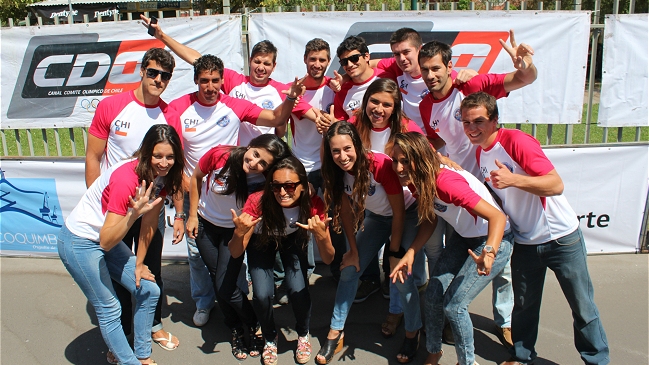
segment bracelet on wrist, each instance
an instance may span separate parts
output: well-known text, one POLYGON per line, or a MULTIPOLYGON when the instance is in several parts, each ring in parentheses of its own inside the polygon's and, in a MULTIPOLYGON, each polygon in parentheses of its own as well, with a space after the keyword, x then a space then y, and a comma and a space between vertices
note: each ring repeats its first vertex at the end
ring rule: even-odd
POLYGON ((396 252, 392 251, 388 249, 388 256, 390 257, 394 257, 400 259, 404 256, 406 252, 404 248, 403 247, 399 247, 399 250, 396 252))
POLYGON ((175 213, 174 218, 176 220, 186 220, 187 217, 185 213, 183 212, 181 213, 175 213))
POLYGON ((293 101, 293 102, 297 100, 297 97, 292 97, 288 95, 286 97, 287 100, 292 101, 293 101))

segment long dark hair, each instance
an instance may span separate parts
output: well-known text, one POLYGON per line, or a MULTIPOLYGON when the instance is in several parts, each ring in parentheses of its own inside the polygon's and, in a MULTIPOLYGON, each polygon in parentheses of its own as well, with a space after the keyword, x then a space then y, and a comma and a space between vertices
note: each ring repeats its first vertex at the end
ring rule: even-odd
MULTIPOLYGON (((286 220, 282 208, 276 199, 271 186, 273 179, 273 175, 277 170, 288 169, 296 173, 299 179, 299 182, 303 189, 301 195, 298 200, 299 206, 298 222, 306 224, 310 217, 311 207, 311 201, 309 190, 307 174, 303 165, 295 156, 288 156, 276 162, 268 172, 263 194, 260 203, 263 218, 261 222, 261 231, 260 238, 257 242, 262 247, 273 242, 277 248, 280 245, 282 238, 286 236, 285 230, 286 224, 286 220)), ((296 233, 298 236, 297 242, 302 242, 305 248, 308 241, 308 235, 306 230, 300 228, 296 233)))
POLYGON ((386 154, 390 154, 396 133, 403 132, 407 132, 407 125, 403 122, 407 120, 407 116, 403 113, 401 103, 402 99, 400 90, 396 82, 391 79, 384 78, 380 78, 371 83, 365 93, 362 102, 362 106, 356 112, 356 127, 362 141, 365 146, 370 146, 375 150, 384 150, 386 154), (390 128, 390 136, 385 146, 371 146, 371 141, 370 136, 372 128, 372 124, 366 110, 370 98, 375 94, 382 92, 389 93, 393 100, 393 111, 389 118, 388 125, 390 128))
POLYGON ((145 135, 139 148, 134 152, 133 157, 137 158, 138 162, 135 171, 138 176, 139 181, 144 180, 149 184, 155 180, 156 176, 155 172, 151 165, 151 160, 155 146, 160 143, 168 143, 172 148, 174 156, 174 163, 168 173, 164 178, 164 188, 168 196, 173 196, 182 194, 182 173, 185 163, 183 151, 179 135, 174 128, 166 124, 158 124, 152 126, 145 135))
POLYGON ((347 135, 351 138, 356 154, 356 160, 352 169, 352 173, 355 177, 354 185, 352 190, 351 201, 354 231, 356 232, 361 227, 364 216, 365 200, 368 194, 370 182, 369 175, 369 167, 370 161, 367 156, 372 154, 364 147, 357 130, 351 123, 344 121, 338 121, 330 126, 327 132, 323 137, 324 151, 321 169, 324 181, 324 196, 327 209, 333 209, 333 228, 337 234, 341 232, 340 212, 344 191, 344 171, 334 162, 330 146, 330 139, 337 135, 347 135))
POLYGON ((221 170, 215 175, 215 180, 225 180, 226 189, 221 195, 228 195, 235 193, 237 204, 243 206, 248 197, 249 192, 248 190, 246 174, 243 169, 243 158, 246 151, 250 148, 262 148, 269 152, 274 158, 274 162, 290 154, 289 146, 282 140, 274 134, 263 134, 252 139, 247 147, 233 147, 231 148, 229 157, 221 170))

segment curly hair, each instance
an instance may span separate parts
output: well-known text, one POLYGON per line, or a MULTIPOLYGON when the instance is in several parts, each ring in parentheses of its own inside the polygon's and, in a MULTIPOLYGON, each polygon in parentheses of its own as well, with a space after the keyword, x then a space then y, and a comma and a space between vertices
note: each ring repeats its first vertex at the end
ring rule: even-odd
POLYGON ((440 160, 436 153, 425 136, 416 132, 409 132, 405 133, 397 133, 394 139, 394 146, 401 148, 406 160, 404 163, 409 165, 408 173, 410 180, 417 190, 418 198, 418 208, 419 223, 425 220, 433 221, 435 217, 434 206, 434 200, 437 196, 436 180, 440 170, 440 160))
POLYGON ((368 194, 370 182, 369 169, 370 163, 373 156, 363 145, 358 132, 355 127, 351 123, 344 121, 338 121, 330 126, 327 132, 323 137, 323 157, 321 170, 324 182, 324 196, 327 209, 332 209, 333 213, 332 225, 335 232, 340 233, 341 229, 340 213, 344 191, 344 172, 334 161, 330 146, 330 142, 333 137, 339 135, 347 135, 351 139, 356 155, 356 160, 351 172, 355 179, 350 198, 350 202, 352 209, 354 233, 362 228, 365 210, 365 199, 368 194))
MULTIPOLYGON (((285 236, 286 221, 282 206, 278 202, 272 189, 273 175, 276 171, 287 169, 296 173, 299 179, 299 183, 302 187, 302 193, 298 200, 299 208, 298 222, 307 224, 311 210, 311 202, 307 174, 303 165, 295 156, 288 156, 276 162, 268 172, 263 194, 261 198, 260 203, 263 218, 261 222, 261 234, 257 243, 261 249, 272 242, 278 249, 282 240, 285 236)), ((308 242, 308 231, 303 229, 298 229, 297 233, 298 235, 297 242, 302 242, 305 249, 308 242)))
POLYGON ((151 164, 152 155, 156 145, 163 143, 169 144, 172 148, 174 156, 174 163, 167 174, 164 178, 164 188, 168 196, 174 197, 180 197, 182 193, 182 173, 185 163, 181 141, 179 136, 174 128, 166 124, 158 124, 152 126, 145 135, 139 148, 134 153, 132 157, 137 158, 138 162, 135 171, 138 177, 139 181, 145 180, 147 184, 153 182, 157 176, 151 164))
POLYGON ((235 193, 237 204, 243 206, 249 195, 246 172, 243 169, 243 160, 245 152, 250 148, 262 148, 269 152, 274 158, 273 163, 291 154, 288 144, 274 134, 263 134, 252 139, 247 147, 241 146, 231 148, 229 157, 221 170, 216 175, 214 180, 225 180, 226 189, 220 194, 227 195, 235 193))
POLYGON ((216 71, 218 72, 220 77, 223 78, 224 69, 224 65, 222 61, 219 57, 210 54, 206 54, 196 59, 193 64, 194 70, 194 81, 198 81, 199 77, 202 72, 207 71, 211 72, 216 71))
POLYGON ((376 80, 370 84, 364 95, 361 107, 355 112, 356 118, 356 127, 364 146, 368 146, 374 150, 384 150, 386 154, 390 154, 394 141, 394 137, 396 133, 408 131, 406 122, 407 118, 402 109, 402 102, 401 93, 396 82, 391 79, 384 78, 376 80), (379 92, 386 92, 393 98, 393 111, 389 118, 388 122, 390 129, 390 135, 388 141, 385 146, 371 146, 371 141, 370 137, 372 128, 372 124, 366 110, 368 104, 371 97, 379 92))

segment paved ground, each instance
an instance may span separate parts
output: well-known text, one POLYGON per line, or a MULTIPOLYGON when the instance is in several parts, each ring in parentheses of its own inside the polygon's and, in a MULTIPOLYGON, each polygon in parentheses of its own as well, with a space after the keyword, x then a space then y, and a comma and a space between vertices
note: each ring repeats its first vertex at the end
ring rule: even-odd
MULTIPOLYGON (((0 362, 7 365, 24 364, 105 364, 105 348, 92 309, 58 259, 2 258, 0 262, 1 307, 0 362)), ((648 364, 648 307, 648 255, 628 255, 589 256, 590 271, 594 282, 596 299, 610 341, 612 364, 648 364)), ((215 309, 209 322, 204 328, 196 328, 192 323, 194 308, 189 292, 188 265, 168 264, 162 269, 166 285, 167 304, 163 321, 166 328, 180 338, 181 344, 177 351, 167 352, 155 345, 152 357, 162 365, 179 364, 258 364, 260 360, 252 359, 239 363, 231 356, 228 342, 229 334, 222 322, 222 315, 215 309)), ((388 301, 376 294, 365 302, 353 306, 346 328, 346 350, 334 358, 332 364, 366 365, 371 364, 397 364, 393 359, 400 346, 403 335, 403 326, 394 338, 385 341, 380 334, 380 325, 387 312, 388 301)), ((540 357, 536 365, 561 364, 581 364, 580 357, 573 347, 570 311, 551 272, 546 283, 537 351, 540 357)), ((495 329, 491 317, 490 290, 485 290, 470 306, 474 325, 477 360, 481 365, 498 363, 507 359, 507 353, 493 334, 495 329)), ((335 285, 326 267, 319 265, 312 289, 313 303, 312 330, 314 352, 319 349, 319 339, 325 339, 335 293, 335 285)), ((293 358, 297 335, 289 329, 294 323, 290 305, 276 309, 276 322, 283 327, 279 345, 281 364, 294 364, 293 358)), ((454 348, 445 344, 442 365, 456 364, 454 348)), ((422 345, 414 364, 421 364, 426 354, 422 345)))

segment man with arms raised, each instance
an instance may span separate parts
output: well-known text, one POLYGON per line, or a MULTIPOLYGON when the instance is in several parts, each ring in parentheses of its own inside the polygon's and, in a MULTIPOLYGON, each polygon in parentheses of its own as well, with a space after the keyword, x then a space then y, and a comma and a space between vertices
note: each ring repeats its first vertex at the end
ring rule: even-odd
MULTIPOLYGON (((131 157, 138 148, 150 127, 156 124, 167 124, 167 105, 160 97, 170 81, 175 64, 174 58, 168 51, 158 48, 153 48, 146 52, 142 60, 140 74, 142 81, 135 90, 121 93, 102 100, 98 106, 89 129, 88 140, 85 163, 85 173, 86 185, 90 186, 99 176, 102 171, 123 160, 131 157)), ((149 245, 143 263, 147 265, 156 278, 156 282, 163 293, 163 283, 161 275, 161 260, 164 231, 164 209, 162 209, 158 230, 154 232, 140 232, 141 218, 133 225, 123 240, 131 248, 135 245, 135 253, 138 254, 138 246, 149 245)), ((153 340, 166 350, 173 350, 180 344, 177 338, 164 330, 161 320, 161 307, 164 300, 162 294, 155 313, 152 331, 153 340)), ((113 281, 113 286, 122 306, 122 325, 125 332, 130 333, 132 317, 131 293, 113 281)), ((182 240, 183 232, 182 223, 174 221, 174 244, 182 240)), ((182 201, 178 201, 176 207, 182 212, 182 201)), ((110 351, 106 357, 112 358, 110 351)))
POLYGON ((464 132, 472 144, 478 146, 476 155, 482 178, 492 189, 501 201, 504 212, 509 215, 515 237, 515 241, 511 262, 515 303, 512 318, 512 334, 514 345, 509 351, 512 358, 502 365, 532 364, 537 355, 534 347, 537 339, 542 295, 547 268, 553 271, 572 311, 574 332, 574 343, 584 363, 601 365, 610 363, 607 338, 594 299, 593 287, 588 271, 585 245, 577 217, 563 194, 563 181, 535 138, 518 130, 498 128, 498 110, 495 97, 482 92, 468 95, 461 103, 461 113, 464 132))

